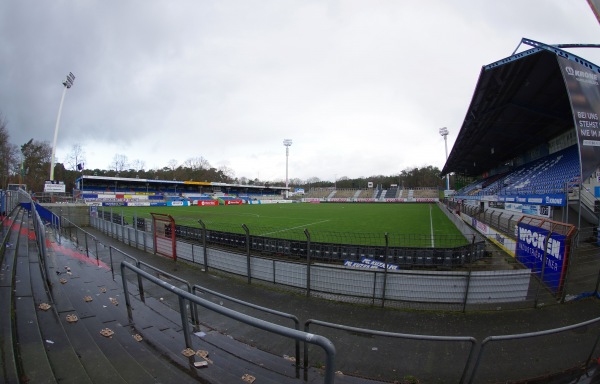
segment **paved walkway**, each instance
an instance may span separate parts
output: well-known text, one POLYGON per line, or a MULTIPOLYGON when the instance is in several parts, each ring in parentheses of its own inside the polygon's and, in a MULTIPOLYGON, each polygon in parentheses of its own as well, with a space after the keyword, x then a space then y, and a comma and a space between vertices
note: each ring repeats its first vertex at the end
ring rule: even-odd
MULTIPOLYGON (((434 311, 403 311, 328 301, 283 291, 280 287, 253 282, 249 284, 242 278, 204 272, 200 267, 150 254, 123 244, 91 228, 85 228, 103 244, 111 245, 138 259, 190 282, 235 298, 297 316, 302 324, 309 319, 387 332, 422 335, 451 336, 473 336, 480 343, 488 336, 527 333, 562 327, 600 317, 600 301, 593 298, 535 309, 491 312, 461 313, 434 311)), ((327 337, 335 344, 337 351, 336 372, 390 382, 408 382, 413 379, 423 383, 454 383, 459 381, 468 355, 468 343, 411 340, 334 330, 325 327, 312 325, 309 331, 327 337)), ((600 374, 592 368, 593 379, 586 376, 574 381, 582 372, 570 373, 551 379, 545 375, 573 368, 573 362, 586 360, 596 338, 600 333, 600 325, 596 324, 579 329, 548 336, 489 344, 473 382, 518 382, 524 378, 543 377, 540 382, 576 382, 583 383, 600 382, 600 374)), ((279 356, 294 356, 293 343, 206 311, 200 311, 200 321, 223 334, 279 356)), ((206 293, 206 298, 225 306, 266 320, 291 326, 289 322, 247 308, 206 293)), ((162 303, 177 308, 176 300, 159 288, 147 287, 147 294, 162 303)), ((324 360, 317 352, 310 352, 310 364, 320 366, 324 360)), ((600 357, 600 346, 593 356, 600 357)), ((120 258, 113 252, 116 261, 120 258)))

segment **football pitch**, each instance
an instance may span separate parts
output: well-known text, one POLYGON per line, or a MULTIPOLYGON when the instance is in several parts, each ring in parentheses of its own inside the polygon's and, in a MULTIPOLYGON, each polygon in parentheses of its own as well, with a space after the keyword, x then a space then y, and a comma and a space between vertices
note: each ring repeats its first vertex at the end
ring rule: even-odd
POLYGON ((176 224, 192 227, 200 227, 199 220, 203 222, 207 229, 227 232, 244 233, 243 224, 247 227, 251 234, 260 236, 295 239, 305 239, 305 230, 309 231, 313 241, 355 244, 359 243, 372 244, 375 238, 377 244, 382 244, 387 232, 390 245, 428 247, 452 247, 466 244, 467 240, 436 204, 416 203, 407 204, 381 203, 374 204, 340 203, 317 204, 305 203, 282 204, 169 207, 112 207, 113 212, 123 215, 128 222, 132 222, 134 216, 140 218, 152 218, 151 213, 169 214, 173 217, 176 224))

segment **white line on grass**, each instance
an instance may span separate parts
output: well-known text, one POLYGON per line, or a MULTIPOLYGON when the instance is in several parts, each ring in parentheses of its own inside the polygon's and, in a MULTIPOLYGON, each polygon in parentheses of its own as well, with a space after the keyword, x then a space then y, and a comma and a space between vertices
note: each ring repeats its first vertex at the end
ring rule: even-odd
POLYGON ((300 228, 318 224, 330 221, 330 219, 326 220, 324 220, 316 222, 298 226, 270 232, 261 234, 260 236, 264 236, 273 234, 283 232, 300 228))
POLYGON ((432 217, 432 206, 431 204, 429 205, 430 209, 430 221, 431 239, 431 247, 433 248, 435 247, 434 238, 433 220, 432 217))

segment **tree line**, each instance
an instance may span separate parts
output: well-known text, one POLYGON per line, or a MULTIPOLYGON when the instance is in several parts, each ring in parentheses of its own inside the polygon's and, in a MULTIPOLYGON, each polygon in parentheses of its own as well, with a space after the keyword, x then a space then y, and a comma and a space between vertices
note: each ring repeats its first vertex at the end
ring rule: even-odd
MULTIPOLYGON (((148 179, 202 181, 252 185, 285 186, 285 180, 261 180, 257 178, 235 177, 234 171, 225 166, 216 168, 202 157, 189 158, 180 164, 175 160, 171 160, 162 168, 145 170, 145 163, 140 160, 129 160, 126 155, 119 154, 115 155, 108 169, 85 169, 85 149, 76 143, 64 160, 55 159, 54 179, 65 183, 67 193, 74 188, 76 179, 83 174, 88 175, 148 179)), ((32 139, 20 146, 10 143, 6 120, 0 114, 0 188, 5 189, 8 184, 26 184, 29 190, 36 192, 43 191, 45 181, 49 179, 52 148, 48 142, 32 139)), ((307 191, 314 188, 365 189, 370 181, 374 187, 381 186, 386 188, 394 184, 404 188, 441 187, 445 185, 437 167, 425 166, 406 169, 395 175, 373 175, 368 177, 350 178, 343 176, 332 181, 312 177, 307 179, 291 178, 288 183, 291 188, 303 188, 307 191)))

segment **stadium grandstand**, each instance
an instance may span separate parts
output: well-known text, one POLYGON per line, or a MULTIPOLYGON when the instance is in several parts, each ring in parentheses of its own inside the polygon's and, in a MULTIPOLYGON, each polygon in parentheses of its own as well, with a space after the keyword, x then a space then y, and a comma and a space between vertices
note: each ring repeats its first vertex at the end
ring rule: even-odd
MULTIPOLYGON (((251 203, 258 200, 276 202, 286 199, 285 192, 288 188, 264 185, 247 185, 207 182, 168 180, 160 180, 133 178, 81 175, 76 181, 76 185, 73 195, 74 199, 90 205, 106 205, 111 206, 124 205, 225 205, 229 201, 235 201, 239 203, 251 203)), ((334 187, 322 188, 311 188, 308 192, 299 194, 290 194, 294 200, 306 202, 316 201, 329 202, 422 202, 439 201, 439 190, 435 188, 425 188, 405 189, 393 183, 389 188, 385 189, 380 185, 376 188, 354 189, 338 189, 334 187)))
POLYGON ((471 102, 453 148, 442 171, 442 175, 454 174, 457 186, 449 201, 457 207, 465 209, 472 208, 480 211, 499 210, 519 215, 531 215, 573 224, 579 228, 597 226, 599 220, 600 174, 600 133, 599 126, 600 104, 599 67, 565 50, 565 48, 598 47, 578 44, 549 45, 524 38, 520 43, 532 48, 483 67, 471 102))
POLYGON ((209 205, 214 202, 223 205, 233 201, 240 202, 248 202, 261 199, 274 200, 280 200, 286 188, 285 187, 231 184, 210 182, 163 180, 82 175, 76 181, 76 188, 74 192, 74 197, 88 204, 121 205, 209 205))

